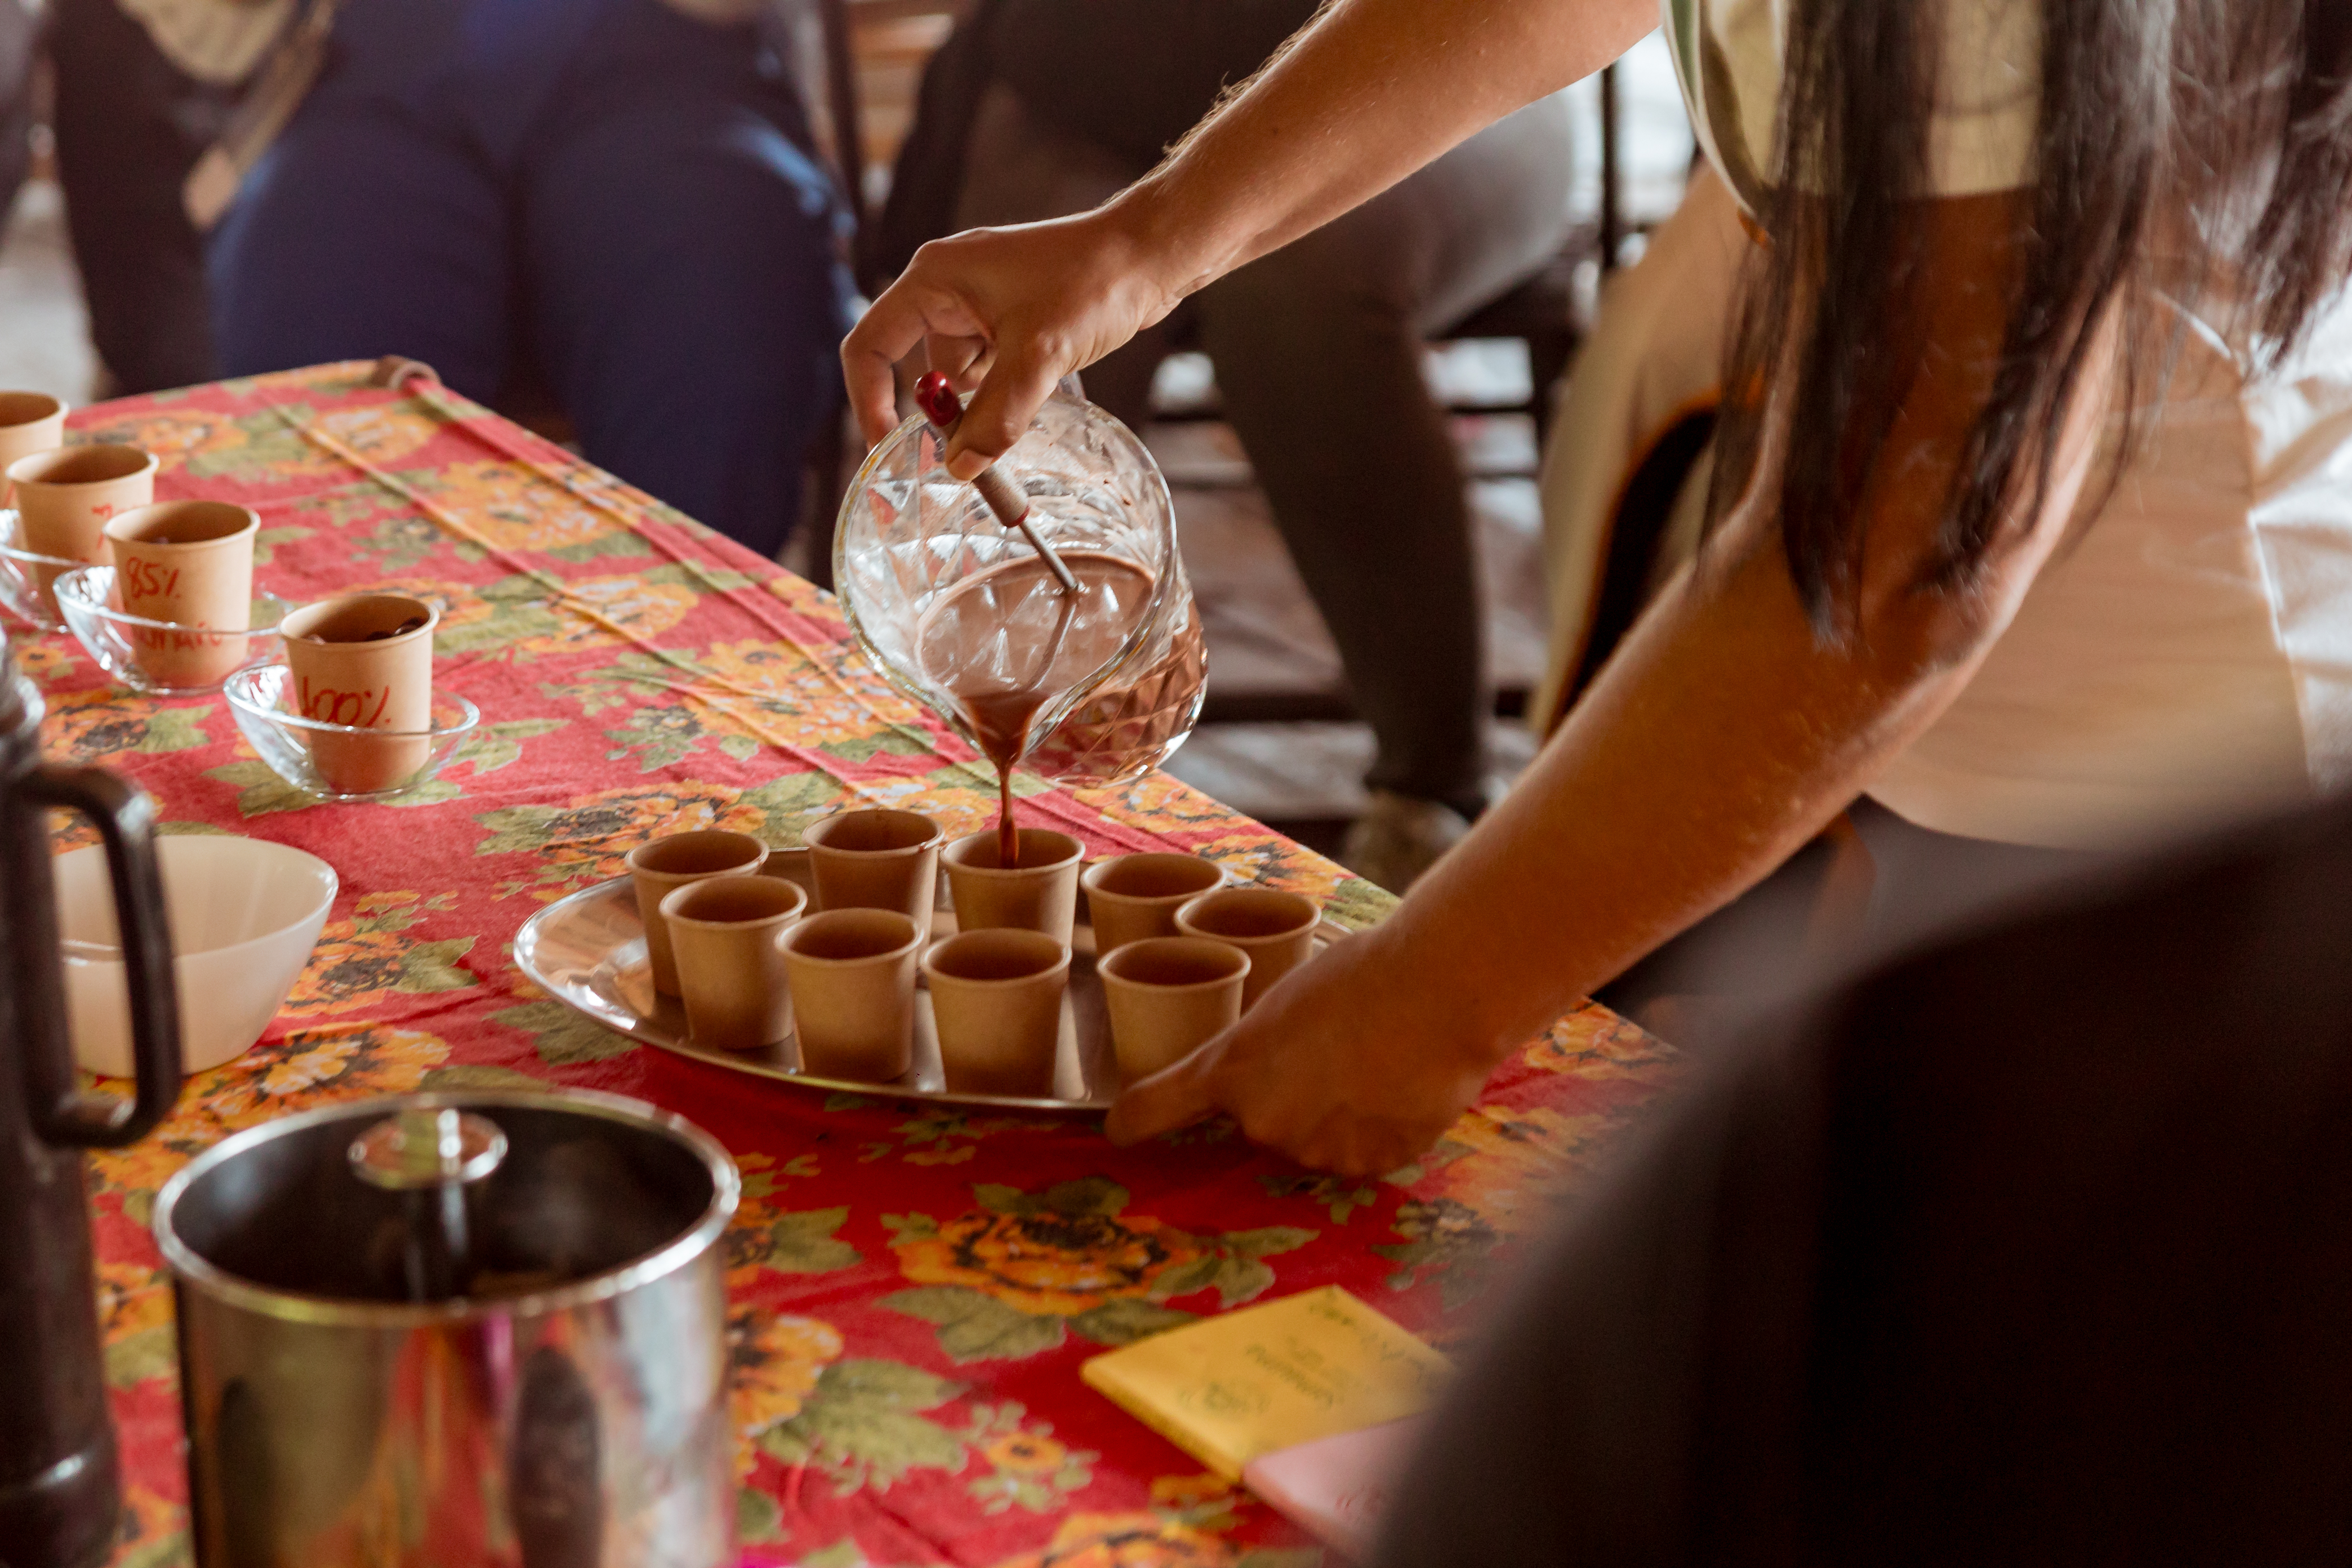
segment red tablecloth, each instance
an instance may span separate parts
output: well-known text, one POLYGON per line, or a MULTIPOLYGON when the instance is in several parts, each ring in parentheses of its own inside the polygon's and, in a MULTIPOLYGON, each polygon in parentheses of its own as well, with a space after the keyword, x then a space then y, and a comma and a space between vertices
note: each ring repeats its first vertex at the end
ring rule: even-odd
MULTIPOLYGON (((168 1296, 145 1223, 155 1189, 185 1159, 227 1132, 310 1104, 420 1088, 545 1082, 622 1092, 680 1111, 720 1137, 743 1167, 746 1201, 730 1240, 744 1537, 751 1562, 824 1564, 1311 1563, 1303 1536, 1081 1385, 1077 1363, 1107 1344, 1265 1297, 1336 1282, 1438 1342, 1454 1340, 1503 1248, 1540 1213, 1542 1197, 1675 1071, 1669 1050, 1596 1006, 1570 1017, 1498 1073, 1486 1100, 1421 1166, 1377 1182, 1321 1179, 1251 1150, 1222 1124, 1120 1152, 1090 1120, 976 1116, 880 1099, 824 1098, 674 1058, 587 1025, 523 983, 508 958, 519 923, 548 901, 620 871, 620 857, 647 835, 715 824, 783 842, 845 797, 919 807, 963 833, 988 821, 992 781, 964 746, 863 668, 827 596, 613 479, 456 398, 373 390, 347 364, 93 407, 75 417, 76 437, 135 441, 161 455, 163 495, 224 497, 260 511, 259 584, 293 602, 364 587, 428 592, 446 602, 436 679, 481 706, 484 730, 436 784, 395 806, 318 805, 278 782, 242 743, 220 699, 144 700, 112 687, 67 635, 19 639, 16 657, 47 693, 50 753, 109 765, 147 787, 175 830, 252 834, 300 847, 332 864, 343 887, 318 952, 281 1016, 247 1057, 192 1079, 169 1124, 135 1149, 94 1159, 92 1190, 109 1366, 129 1473, 124 1568, 185 1562, 184 1486, 168 1296)), ((1174 846, 1325 900, 1342 921, 1377 919, 1386 896, 1168 778, 1108 792, 1030 794, 1028 816, 1065 825, 1097 852, 1174 846)))

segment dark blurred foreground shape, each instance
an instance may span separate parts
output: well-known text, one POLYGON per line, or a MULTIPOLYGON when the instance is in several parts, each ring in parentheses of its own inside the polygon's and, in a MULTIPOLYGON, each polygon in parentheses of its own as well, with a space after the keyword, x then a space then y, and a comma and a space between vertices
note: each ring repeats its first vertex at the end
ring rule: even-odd
POLYGON ((1609 1179, 1570 1210, 1436 1421, 1376 1558, 1384 1568, 1475 1563, 2313 1563, 2352 1559, 2352 808, 2335 807, 2132 871, 2110 871, 1774 1018, 1727 1050, 1609 1179))

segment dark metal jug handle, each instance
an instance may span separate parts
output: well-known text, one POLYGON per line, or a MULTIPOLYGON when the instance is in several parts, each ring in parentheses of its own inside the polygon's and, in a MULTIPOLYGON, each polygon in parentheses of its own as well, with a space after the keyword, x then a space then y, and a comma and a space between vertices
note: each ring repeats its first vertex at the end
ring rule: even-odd
POLYGON ((154 815, 151 798, 105 770, 41 764, 26 776, 21 794, 30 804, 74 811, 93 822, 104 844, 125 966, 135 1068, 135 1100, 88 1093, 72 1086, 26 1085, 37 1135, 54 1146, 118 1147, 140 1139, 173 1108, 180 1091, 183 1066, 172 947, 152 832, 154 815))

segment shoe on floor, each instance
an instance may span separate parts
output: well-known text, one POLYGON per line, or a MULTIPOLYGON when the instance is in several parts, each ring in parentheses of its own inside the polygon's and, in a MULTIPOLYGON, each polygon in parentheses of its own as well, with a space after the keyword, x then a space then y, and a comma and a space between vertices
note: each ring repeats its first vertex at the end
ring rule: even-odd
POLYGON ((1361 816, 1349 826, 1339 859, 1348 869, 1391 892, 1401 894, 1469 830, 1470 823, 1460 812, 1442 804, 1374 789, 1361 816))

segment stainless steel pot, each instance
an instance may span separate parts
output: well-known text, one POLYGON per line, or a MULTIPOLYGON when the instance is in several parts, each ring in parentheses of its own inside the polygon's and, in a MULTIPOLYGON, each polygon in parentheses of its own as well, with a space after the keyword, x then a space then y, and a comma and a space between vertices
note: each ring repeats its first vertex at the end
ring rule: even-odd
POLYGON ((727 1410, 723 1231, 740 1199, 740 1177, 723 1148, 685 1121, 614 1096, 483 1092, 401 1097, 333 1107, 276 1121, 224 1142, 177 1173, 157 1200, 154 1232, 174 1277, 197 1560, 210 1568, 715 1568, 734 1563, 735 1487, 727 1410))

